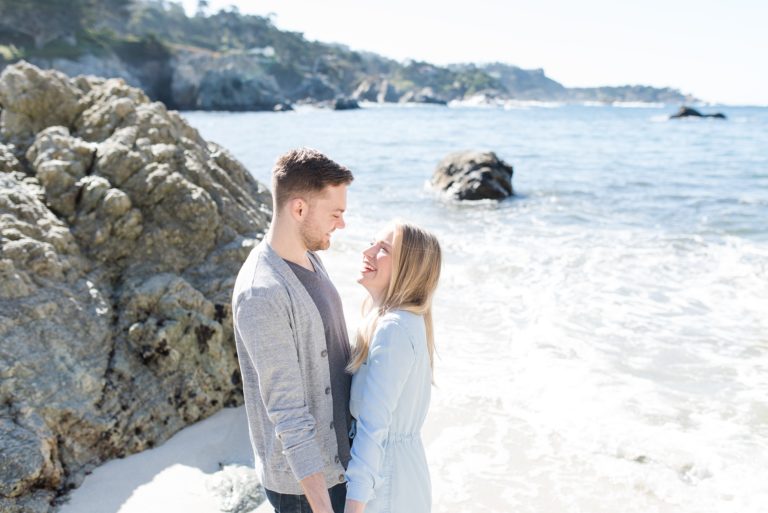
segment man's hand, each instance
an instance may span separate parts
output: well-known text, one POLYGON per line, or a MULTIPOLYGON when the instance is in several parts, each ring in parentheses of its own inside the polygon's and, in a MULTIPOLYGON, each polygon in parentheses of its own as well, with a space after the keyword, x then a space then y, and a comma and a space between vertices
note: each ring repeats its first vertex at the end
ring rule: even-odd
POLYGON ((346 500, 345 513, 364 513, 365 508, 366 504, 362 502, 355 500, 346 500))
POLYGON ((332 507, 330 498, 323 474, 318 472, 300 481, 300 484, 309 503, 313 513, 334 513, 332 507))

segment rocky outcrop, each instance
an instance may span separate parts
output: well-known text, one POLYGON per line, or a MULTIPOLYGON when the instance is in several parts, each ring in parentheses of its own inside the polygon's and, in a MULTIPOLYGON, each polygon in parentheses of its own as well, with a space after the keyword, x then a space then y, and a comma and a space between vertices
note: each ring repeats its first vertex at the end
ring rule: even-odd
POLYGON ((697 110, 686 106, 682 106, 674 115, 670 115, 670 119, 677 119, 691 117, 705 118, 726 119, 725 115, 721 113, 709 114, 703 114, 697 110))
POLYGON ((61 70, 71 76, 83 74, 124 78, 131 85, 140 85, 151 99, 179 109, 273 110, 276 104, 328 102, 340 96, 378 103, 397 102, 407 93, 406 102, 428 103, 463 102, 481 94, 502 100, 633 102, 688 103, 696 100, 673 89, 631 85, 593 88, 567 88, 545 75, 543 69, 524 69, 503 63, 438 65, 412 60, 398 62, 371 52, 355 50, 341 44, 307 40, 301 33, 278 30, 268 16, 245 15, 227 9, 207 15, 202 11, 192 16, 166 2, 133 2, 130 10, 102 2, 90 2, 68 9, 66 2, 43 2, 39 5, 18 1, 0 3, 6 43, 10 44, 4 58, 0 57, 0 69, 23 54, 43 67, 61 70), (10 18, 24 23, 9 23, 10 18))
POLYGON ((235 53, 220 55, 210 52, 199 50, 197 51, 180 51, 173 61, 173 71, 171 83, 171 90, 174 103, 179 109, 192 110, 260 111, 267 110, 275 110, 277 106, 288 102, 276 80, 266 69, 261 60, 247 54, 235 53))
POLYGON ((153 38, 136 41, 125 41, 115 44, 111 52, 99 52, 98 56, 86 52, 76 57, 66 57, 53 58, 33 57, 28 61, 41 69, 53 69, 61 71, 70 77, 82 75, 90 75, 102 77, 121 78, 129 85, 142 88, 149 97, 172 107, 177 107, 171 91, 171 82, 172 68, 170 64, 171 56, 170 50, 153 38))
POLYGON ((402 95, 399 100, 400 103, 421 103, 426 104, 447 105, 447 101, 436 96, 431 88, 424 88, 418 91, 409 91, 402 95))
POLYGON ((234 278, 247 253, 262 235, 270 218, 270 194, 224 149, 206 141, 178 115, 118 79, 75 78, 22 63, 4 69, 0 79, 0 395, 0 511, 49 511, 53 500, 81 482, 88 470, 106 460, 137 452, 163 442, 180 429, 242 399, 229 304, 234 278))
POLYGON ((492 152, 465 151, 449 154, 438 164, 431 181, 433 187, 450 197, 458 200, 503 199, 514 194, 512 183, 513 167, 500 159, 492 152))
POLYGON ((142 87, 142 82, 130 68, 127 64, 114 55, 97 56, 89 54, 85 54, 76 59, 56 58, 50 59, 34 58, 29 60, 30 63, 42 69, 52 69, 60 71, 71 77, 82 75, 90 75, 117 78, 122 78, 129 85, 137 87, 142 87))
POLYGON ((361 101, 365 101, 382 103, 389 102, 397 102, 400 96, 394 86, 387 79, 365 79, 358 85, 351 98, 361 101))
MULTIPOLYGON (((340 96, 362 101, 382 103, 417 103, 445 105, 449 102, 477 103, 479 95, 495 99, 489 103, 498 104, 510 99, 523 100, 578 102, 641 102, 674 103, 696 100, 673 89, 638 86, 587 88, 567 88, 546 76, 542 70, 528 70, 498 63, 479 66, 471 64, 453 65, 443 68, 426 63, 398 64, 374 55, 364 60, 353 51, 341 58, 329 46, 319 55, 314 45, 305 41, 290 50, 299 54, 303 51, 316 56, 313 63, 300 63, 286 55, 233 49, 222 52, 180 44, 166 45, 152 38, 142 41, 116 43, 109 53, 94 55, 86 53, 74 58, 35 58, 34 63, 41 67, 60 70, 71 76, 82 74, 123 78, 128 84, 141 87, 151 99, 161 101, 173 108, 184 110, 285 111, 290 104, 316 104, 322 106, 340 96)), ((0 58, 0 70, 6 64, 0 58)))
POLYGON ((317 75, 308 75, 302 79, 296 87, 292 87, 287 90, 288 98, 294 101, 301 101, 304 103, 323 102, 332 101, 341 93, 341 90, 324 77, 317 75))

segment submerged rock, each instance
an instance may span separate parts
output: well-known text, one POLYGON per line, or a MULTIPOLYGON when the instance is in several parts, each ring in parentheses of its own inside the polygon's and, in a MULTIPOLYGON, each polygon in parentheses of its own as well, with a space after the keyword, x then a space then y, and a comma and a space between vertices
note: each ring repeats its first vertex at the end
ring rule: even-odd
POLYGON ((229 308, 232 284, 243 259, 263 234, 271 216, 271 193, 223 148, 207 142, 177 114, 118 79, 73 78, 22 63, 5 68, 0 79, 0 307, 0 511, 49 511, 53 500, 81 482, 87 470, 111 458, 124 456, 160 444, 181 428, 243 401, 229 308))
POLYGON ((497 157, 494 152, 463 151, 450 154, 443 159, 438 165, 431 180, 432 186, 456 200, 504 199, 514 194, 512 183, 513 168, 497 157))
POLYGON ((685 106, 681 106, 678 112, 670 116, 670 119, 676 119, 688 117, 705 117, 720 119, 727 119, 723 113, 707 114, 701 114, 698 110, 685 106))

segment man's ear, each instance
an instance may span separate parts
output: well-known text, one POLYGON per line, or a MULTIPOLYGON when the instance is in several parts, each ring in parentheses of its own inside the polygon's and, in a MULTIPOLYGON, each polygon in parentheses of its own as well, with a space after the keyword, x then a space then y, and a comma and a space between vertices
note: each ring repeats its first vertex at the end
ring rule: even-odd
POLYGON ((307 212, 307 203, 301 198, 295 198, 290 201, 290 211, 295 220, 300 221, 303 219, 307 212))

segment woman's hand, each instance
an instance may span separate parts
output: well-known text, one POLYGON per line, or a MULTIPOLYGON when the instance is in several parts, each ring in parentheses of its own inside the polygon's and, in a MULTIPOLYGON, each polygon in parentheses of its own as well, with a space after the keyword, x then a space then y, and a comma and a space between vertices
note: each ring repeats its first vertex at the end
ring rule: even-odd
POLYGON ((362 502, 349 499, 351 500, 346 500, 345 513, 364 513, 365 508, 366 504, 362 502))

